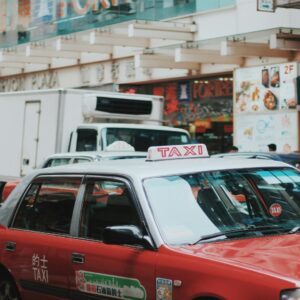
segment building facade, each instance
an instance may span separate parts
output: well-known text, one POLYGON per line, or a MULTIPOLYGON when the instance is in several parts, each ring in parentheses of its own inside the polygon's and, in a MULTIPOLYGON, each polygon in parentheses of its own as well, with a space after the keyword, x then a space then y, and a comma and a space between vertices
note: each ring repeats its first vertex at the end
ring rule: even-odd
POLYGON ((299 56, 300 10, 296 9, 298 5, 297 1, 277 1, 277 7, 275 1, 231 0, 212 0, 208 1, 194 0, 0 0, 0 92, 53 88, 88 88, 139 93, 148 93, 165 96, 165 116, 166 124, 188 128, 195 140, 207 143, 210 151, 215 152, 225 151, 233 143, 234 123, 234 103, 236 96, 234 89, 235 78, 234 71, 241 68, 298 62, 299 56))

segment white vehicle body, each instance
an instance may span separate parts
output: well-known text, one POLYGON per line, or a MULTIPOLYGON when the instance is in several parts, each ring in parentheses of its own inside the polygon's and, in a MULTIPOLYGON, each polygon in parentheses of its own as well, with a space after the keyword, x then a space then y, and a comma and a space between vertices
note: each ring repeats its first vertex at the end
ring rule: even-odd
POLYGON ((97 161, 113 160, 120 159, 145 158, 147 154, 143 152, 139 152, 131 151, 133 152, 126 151, 122 152, 118 151, 101 151, 99 152, 75 152, 57 153, 49 156, 38 168, 43 168, 64 165, 78 163, 90 162, 97 161))
MULTIPOLYGON (((97 128, 96 137, 98 142, 95 149, 87 148, 83 150, 104 151, 103 145, 107 145, 106 138, 101 131, 104 127, 113 122, 122 129, 127 123, 131 123, 140 128, 149 128, 153 125, 157 126, 162 124, 163 102, 163 97, 144 95, 135 95, 91 90, 57 89, 49 90, 4 93, 0 93, 0 134, 2 141, 0 156, 1 175, 10 176, 23 176, 43 162, 50 154, 71 151, 77 151, 77 130, 80 124, 86 123, 86 129, 96 129, 90 125, 102 123, 97 128)), ((162 125, 159 129, 174 130, 162 125)))

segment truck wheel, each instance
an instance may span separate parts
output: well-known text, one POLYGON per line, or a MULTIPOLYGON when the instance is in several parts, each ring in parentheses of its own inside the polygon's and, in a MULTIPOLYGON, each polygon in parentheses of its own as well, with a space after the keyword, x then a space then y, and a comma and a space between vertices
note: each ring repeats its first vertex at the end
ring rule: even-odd
POLYGON ((1 276, 0 279, 0 299, 3 300, 21 300, 17 288, 15 284, 10 278, 1 276))

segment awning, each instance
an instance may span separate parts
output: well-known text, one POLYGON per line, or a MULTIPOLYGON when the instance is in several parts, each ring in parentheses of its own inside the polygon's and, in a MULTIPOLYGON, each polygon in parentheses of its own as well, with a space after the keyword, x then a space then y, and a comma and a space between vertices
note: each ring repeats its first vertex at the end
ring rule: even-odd
POLYGON ((279 28, 224 37, 207 40, 196 41, 197 28, 196 24, 168 21, 130 21, 96 29, 88 30, 76 33, 21 45, 11 48, 0 48, 0 77, 29 73, 35 71, 43 71, 72 66, 76 66, 94 62, 113 61, 126 58, 133 60, 135 68, 159 68, 197 70, 199 74, 205 65, 226 65, 226 70, 249 65, 252 58, 277 58, 282 62, 297 60, 299 56, 300 44, 300 30, 291 28, 279 28))

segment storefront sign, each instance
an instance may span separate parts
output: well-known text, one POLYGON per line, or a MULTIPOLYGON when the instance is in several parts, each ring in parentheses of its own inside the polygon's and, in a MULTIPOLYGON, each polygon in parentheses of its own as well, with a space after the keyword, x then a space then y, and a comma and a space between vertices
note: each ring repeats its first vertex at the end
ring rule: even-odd
POLYGON ((150 94, 161 96, 164 96, 165 100, 164 115, 169 124, 180 126, 184 125, 188 126, 192 121, 195 125, 199 120, 211 122, 228 122, 232 121, 232 106, 233 84, 232 78, 224 76, 226 77, 204 79, 179 81, 149 85, 142 85, 134 86, 130 85, 127 90, 126 86, 121 87, 121 91, 127 92, 133 88, 137 93, 150 94))
POLYGON ((25 90, 25 86, 26 78, 25 76, 18 76, 20 77, 16 77, 7 79, 0 80, 0 92, 9 92, 20 91, 25 90))
POLYGON ((277 111, 289 109, 295 109, 297 105, 296 92, 297 64, 292 62, 291 63, 271 65, 257 67, 253 67, 237 69, 235 73, 235 110, 237 114, 242 113, 255 113, 277 111))
POLYGON ((58 77, 58 72, 38 72, 28 76, 18 76, 1 80, 0 81, 0 92, 13 92, 27 90, 31 90, 50 89, 60 87, 58 77))
POLYGON ((189 101, 191 99, 190 94, 190 83, 189 81, 185 81, 183 82, 178 82, 178 100, 181 101, 189 101))
POLYGON ((101 9, 106 9, 112 6, 117 6, 118 2, 117 0, 84 0, 86 1, 74 0, 69 1, 67 0, 60 0, 58 1, 57 10, 57 16, 62 18, 66 18, 70 16, 71 15, 85 16, 89 11, 97 11, 101 9), (68 9, 68 2, 70 2, 71 10, 70 12, 68 9))
POLYGON ((72 88, 92 86, 98 86, 115 83, 119 81, 125 82, 129 82, 137 79, 139 75, 135 73, 135 69, 129 70, 128 68, 132 65, 130 60, 124 60, 113 63, 109 62, 90 64, 75 66, 58 69, 54 71, 35 71, 37 72, 22 75, 10 76, 0 79, 0 92, 8 92, 28 90, 34 90, 58 88, 72 88))
POLYGON ((45 72, 41 73, 37 73, 31 76, 31 85, 32 89, 36 90, 45 89, 51 89, 57 87, 59 87, 58 76, 57 72, 45 72))
POLYGON ((222 78, 222 80, 195 80, 193 83, 193 99, 198 100, 200 100, 204 98, 227 97, 232 96, 232 81, 226 78, 222 78))

